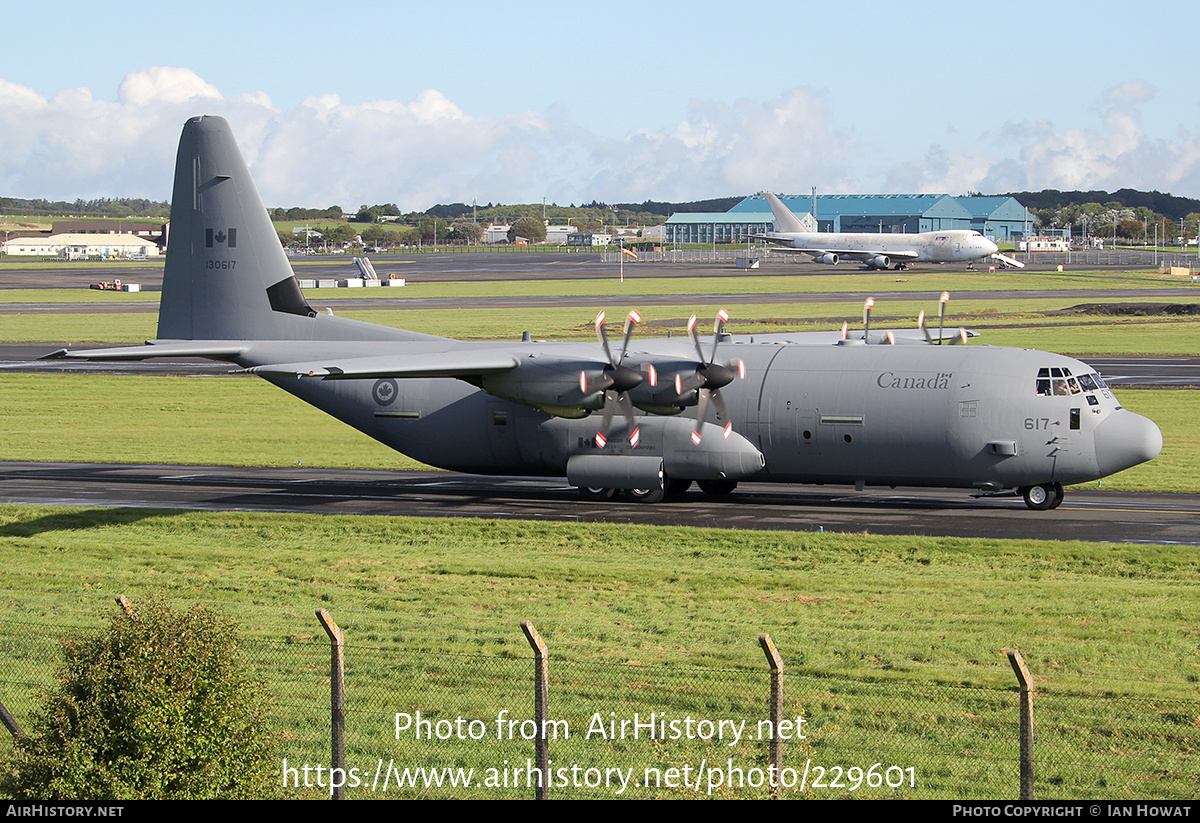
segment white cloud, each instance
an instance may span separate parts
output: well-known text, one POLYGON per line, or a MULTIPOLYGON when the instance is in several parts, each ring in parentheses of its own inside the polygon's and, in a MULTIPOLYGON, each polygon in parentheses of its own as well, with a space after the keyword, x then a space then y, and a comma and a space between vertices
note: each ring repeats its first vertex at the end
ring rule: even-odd
POLYGON ((1195 133, 1180 129, 1173 140, 1155 139, 1146 134, 1141 124, 1141 107, 1153 100, 1155 90, 1150 84, 1140 80, 1121 83, 1106 90, 1100 95, 1099 128, 1061 128, 1047 122, 1008 124, 996 136, 997 143, 1019 146, 1016 152, 993 162, 976 187, 996 191, 1035 190, 1046 188, 1065 190, 1114 190, 1125 187, 1148 190, 1170 191, 1185 196, 1200 194, 1200 147, 1195 133))
POLYGON ((601 138, 572 122, 559 107, 494 116, 473 115, 436 89, 425 89, 408 102, 384 99, 351 105, 335 94, 315 94, 292 108, 277 109, 264 91, 227 98, 188 68, 152 67, 126 75, 114 101, 96 99, 90 89, 66 89, 48 99, 18 84, 0 79, 0 194, 61 199, 119 196, 169 197, 176 142, 184 120, 202 113, 229 118, 267 205, 341 206, 393 202, 408 211, 450 201, 556 202, 688 200, 771 190, 801 193, 816 185, 823 192, 1021 190, 1137 187, 1186 194, 1200 193, 1200 137, 1184 130, 1169 139, 1148 137, 1141 124, 1140 109, 1153 103, 1156 90, 1143 80, 1117 84, 1098 97, 1098 126, 1068 129, 1050 122, 1011 122, 980 135, 948 132, 920 156, 883 163, 855 132, 835 125, 835 107, 820 90, 796 86, 767 101, 692 99, 676 127, 659 131, 633 126, 622 139, 601 138))
POLYGON ((932 145, 923 157, 899 164, 886 175, 883 191, 887 193, 942 193, 959 195, 980 189, 982 179, 989 173, 992 163, 991 158, 978 152, 950 151, 940 145, 932 145))
POLYGON ((118 99, 121 103, 133 106, 147 106, 156 103, 175 104, 194 101, 196 98, 218 100, 222 97, 215 87, 204 81, 189 69, 173 67, 153 67, 140 71, 131 73, 125 77, 119 88, 118 99))
POLYGON ((598 143, 592 152, 594 170, 587 189, 600 199, 625 201, 697 199, 755 192, 767 188, 779 191, 801 191, 812 185, 827 191, 843 191, 854 185, 849 166, 857 150, 852 135, 831 130, 829 106, 820 94, 800 86, 762 104, 743 100, 732 104, 692 99, 686 117, 672 132, 659 134, 637 129, 621 140, 598 143))

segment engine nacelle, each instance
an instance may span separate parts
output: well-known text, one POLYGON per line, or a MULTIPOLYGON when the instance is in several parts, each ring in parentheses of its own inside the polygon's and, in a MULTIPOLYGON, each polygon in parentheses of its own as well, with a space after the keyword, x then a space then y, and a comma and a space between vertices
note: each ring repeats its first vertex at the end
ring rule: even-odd
POLYGON ((878 255, 868 260, 868 264, 871 268, 883 270, 889 269, 891 265, 891 262, 889 257, 885 255, 878 255))
POLYGON ((815 262, 831 265, 837 265, 840 259, 838 255, 834 253, 827 252, 814 258, 815 262))
POLYGON ((604 390, 581 383, 580 372, 586 369, 593 376, 603 375, 604 369, 599 364, 582 361, 575 363, 548 358, 544 360, 535 355, 522 360, 519 368, 501 372, 485 374, 478 385, 486 392, 509 401, 540 409, 551 415, 569 418, 583 417, 603 406, 604 390))

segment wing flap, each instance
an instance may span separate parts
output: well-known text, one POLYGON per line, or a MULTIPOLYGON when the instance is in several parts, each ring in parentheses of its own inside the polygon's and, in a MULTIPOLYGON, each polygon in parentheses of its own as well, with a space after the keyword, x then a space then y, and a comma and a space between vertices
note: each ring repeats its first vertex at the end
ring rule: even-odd
POLYGON ((460 377, 512 370, 518 365, 518 360, 511 353, 481 350, 465 352, 442 352, 406 355, 390 355, 340 359, 336 358, 279 364, 266 364, 247 368, 242 372, 268 376, 311 377, 334 380, 353 379, 424 377, 460 377))

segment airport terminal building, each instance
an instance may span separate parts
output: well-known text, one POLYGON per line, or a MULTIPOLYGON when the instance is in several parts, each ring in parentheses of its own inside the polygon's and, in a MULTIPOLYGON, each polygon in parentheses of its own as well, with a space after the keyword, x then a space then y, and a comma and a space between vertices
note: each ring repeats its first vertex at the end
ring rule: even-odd
MULTIPOLYGON (((974 229, 998 243, 1021 241, 1032 229, 1032 221, 1023 205, 1011 197, 954 197, 943 194, 896 194, 889 195, 780 195, 780 199, 793 211, 809 231, 883 233, 914 233, 954 229, 974 229)), ((666 224, 668 243, 716 243, 745 242, 750 234, 760 234, 772 230, 773 218, 764 197, 756 194, 746 198, 724 213, 683 213, 672 215, 666 224)))

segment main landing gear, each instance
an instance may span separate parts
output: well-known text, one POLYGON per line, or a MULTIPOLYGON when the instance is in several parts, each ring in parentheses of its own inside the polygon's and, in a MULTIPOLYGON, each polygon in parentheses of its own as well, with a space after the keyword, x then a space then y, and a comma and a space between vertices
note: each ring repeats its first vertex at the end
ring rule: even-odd
MULTIPOLYGON (((668 478, 664 489, 627 489, 622 492, 628 500, 640 503, 657 503, 666 498, 680 496, 691 487, 693 481, 668 478)), ((699 487, 705 494, 715 496, 726 496, 733 492, 737 485, 737 481, 729 480, 698 481, 699 487)), ((592 487, 579 487, 580 496, 585 500, 602 502, 615 500, 620 489, 592 487)))
POLYGON ((1062 484, 1055 482, 1041 485, 1023 487, 1019 491, 1029 509, 1040 511, 1055 509, 1062 503, 1064 495, 1062 484))

